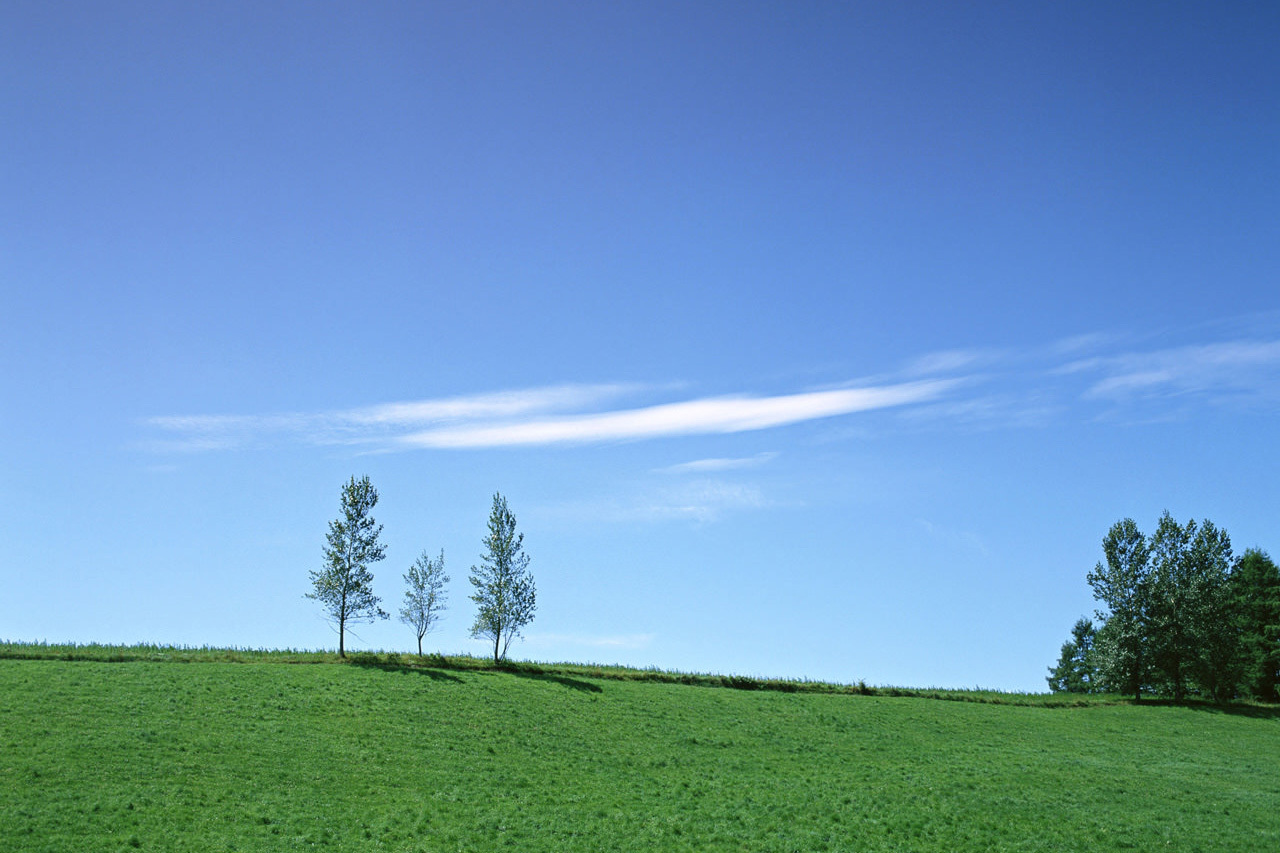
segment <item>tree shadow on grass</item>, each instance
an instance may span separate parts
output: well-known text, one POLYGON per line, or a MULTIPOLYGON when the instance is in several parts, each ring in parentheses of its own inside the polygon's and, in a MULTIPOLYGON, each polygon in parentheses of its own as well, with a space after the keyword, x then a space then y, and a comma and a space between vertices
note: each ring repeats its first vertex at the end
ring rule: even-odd
POLYGON ((564 676, 548 674, 537 674, 515 671, 511 673, 523 678, 557 683, 581 692, 594 693, 603 693, 603 688, 597 684, 564 676))
POLYGON ((439 669, 403 663, 396 663, 362 660, 353 657, 349 658, 350 665, 366 669, 373 669, 401 674, 413 674, 429 678, 435 681, 444 681, 458 683, 463 683, 463 679, 439 669))
POLYGON ((1238 702, 1219 704, 1207 701, 1192 701, 1176 702, 1171 699, 1148 699, 1144 698, 1139 706, 1179 707, 1191 710, 1215 714, 1273 720, 1280 719, 1280 705, 1268 705, 1238 702))
POLYGON ((587 693, 602 693, 603 689, 600 685, 587 681, 550 673, 529 671, 519 666, 500 665, 492 669, 476 671, 483 674, 495 674, 500 673, 512 675, 522 678, 539 681, 556 683, 574 690, 587 693))

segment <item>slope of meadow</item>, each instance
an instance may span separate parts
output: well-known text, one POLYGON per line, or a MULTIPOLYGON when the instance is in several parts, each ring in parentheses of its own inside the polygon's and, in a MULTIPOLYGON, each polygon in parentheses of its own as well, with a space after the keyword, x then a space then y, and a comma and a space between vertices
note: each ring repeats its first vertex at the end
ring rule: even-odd
POLYGON ((1280 720, 1268 709, 1091 704, 1073 708, 943 701, 915 697, 724 689, 546 671, 396 665, 258 662, 205 662, 0 659, 0 849, 10 851, 223 850, 573 851, 620 850, 1280 850, 1280 720))

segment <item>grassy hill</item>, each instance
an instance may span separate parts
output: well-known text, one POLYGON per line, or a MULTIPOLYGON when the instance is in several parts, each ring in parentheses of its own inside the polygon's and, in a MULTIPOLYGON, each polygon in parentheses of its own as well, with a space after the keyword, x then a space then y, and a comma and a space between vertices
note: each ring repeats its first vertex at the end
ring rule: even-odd
POLYGON ((88 649, 0 646, 0 846, 5 851, 226 850, 569 851, 1073 850, 1126 849, 1266 851, 1280 849, 1280 718, 1264 707, 1138 706, 1103 699, 1076 707, 1047 707, 1044 698, 930 691, 955 702, 836 686, 759 682, 756 689, 706 689, 713 677, 561 665, 499 671, 471 659, 436 659, 432 666, 374 656, 339 666, 327 654, 88 649))

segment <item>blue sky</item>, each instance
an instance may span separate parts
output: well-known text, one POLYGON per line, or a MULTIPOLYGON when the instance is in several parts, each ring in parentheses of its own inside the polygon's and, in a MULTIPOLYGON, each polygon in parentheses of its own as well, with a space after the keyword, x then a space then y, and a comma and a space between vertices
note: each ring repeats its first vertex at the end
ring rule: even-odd
MULTIPOLYGON (((1149 530, 1163 510, 1225 526, 1237 547, 1280 548, 1276 413, 1280 405, 1280 11, 1274 4, 704 4, 670 3, 81 4, 4 3, 0 35, 0 635, 11 639, 335 647, 337 637, 305 594, 345 479, 368 473, 378 490, 388 558, 373 570, 389 610, 416 555, 445 549, 452 605, 429 647, 477 653, 467 584, 494 491, 507 495, 532 557, 540 610, 515 656, 901 684, 1038 689, 1073 621, 1095 608, 1085 581, 1109 524, 1128 515, 1149 530)), ((394 621, 359 627, 352 648, 412 648, 412 632, 394 621)))

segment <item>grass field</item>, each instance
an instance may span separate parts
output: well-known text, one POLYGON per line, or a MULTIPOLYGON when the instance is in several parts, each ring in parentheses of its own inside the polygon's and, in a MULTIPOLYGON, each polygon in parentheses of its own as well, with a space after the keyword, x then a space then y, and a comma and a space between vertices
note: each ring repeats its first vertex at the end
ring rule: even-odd
POLYGON ((1280 720, 1271 709, 1147 706, 1101 701, 1078 707, 1052 707, 976 693, 961 702, 828 690, 720 689, 612 670, 560 666, 501 671, 454 658, 423 667, 373 657, 341 666, 320 653, 238 653, 188 649, 190 663, 174 662, 174 649, 59 661, 56 648, 7 646, 0 661, 0 851, 218 850, 723 850, 760 851, 881 850, 1280 850, 1280 720))

